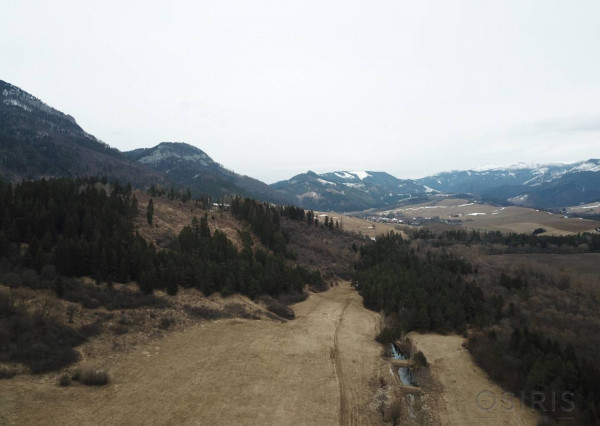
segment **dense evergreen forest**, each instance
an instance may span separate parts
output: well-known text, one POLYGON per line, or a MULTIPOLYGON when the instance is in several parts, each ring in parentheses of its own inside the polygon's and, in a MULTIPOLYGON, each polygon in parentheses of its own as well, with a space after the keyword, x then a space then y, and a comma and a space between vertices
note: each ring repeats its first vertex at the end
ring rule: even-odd
MULTIPOLYGON (((124 187, 115 182, 110 185, 94 180, 56 180, 27 182, 17 185, 0 184, 0 255, 8 259, 14 267, 25 266, 39 272, 54 267, 59 274, 66 277, 91 276, 99 281, 120 282, 136 281, 143 292, 149 294, 155 289, 165 289, 171 294, 176 293, 178 285, 198 288, 208 295, 216 291, 228 294, 238 291, 253 297, 263 294, 277 295, 284 292, 300 292, 305 284, 319 283, 319 274, 287 265, 281 257, 259 249, 253 251, 248 240, 239 253, 224 233, 217 231, 211 234, 206 215, 184 227, 178 238, 178 245, 170 250, 158 250, 133 231, 133 220, 138 212, 137 201, 129 186, 124 187)), ((279 228, 279 209, 255 208, 252 212, 252 223, 268 246, 277 254, 285 250, 285 239, 279 228)), ((264 206, 255 201, 254 206, 264 206)))
MULTIPOLYGON (((500 235, 493 233, 470 233, 460 230, 437 235, 426 230, 412 234, 412 240, 422 239, 437 250, 418 253, 399 235, 392 233, 360 249, 361 258, 356 265, 353 284, 361 294, 367 307, 374 310, 383 310, 387 315, 389 327, 383 330, 378 339, 384 344, 397 339, 402 333, 410 330, 465 333, 469 330, 469 347, 477 362, 497 381, 516 395, 533 405, 544 398, 546 406, 536 406, 547 410, 552 397, 560 398, 555 404, 567 409, 573 404, 576 410, 567 414, 576 416, 578 421, 585 424, 597 424, 600 420, 600 373, 591 362, 578 356, 569 342, 559 342, 546 336, 540 331, 528 329, 526 324, 516 327, 506 336, 496 332, 505 317, 518 323, 518 310, 514 305, 506 306, 504 300, 497 296, 485 297, 477 282, 477 270, 468 262, 454 256, 444 248, 449 239, 471 244, 475 241, 502 242, 506 244, 519 244, 523 241, 536 242, 530 236, 500 235), (569 392, 568 401, 559 400, 564 392, 569 392)), ((527 277, 515 277, 502 273, 497 280, 500 286, 518 291, 527 285, 527 277)), ((594 244, 595 239, 584 236, 550 238, 553 244, 568 244, 579 245, 583 241, 594 244)), ((556 410, 547 414, 564 417, 565 413, 556 410)))
MULTIPOLYGON (((279 213, 299 215, 299 211, 288 207, 280 209, 252 208, 252 224, 261 224, 269 235, 265 240, 272 251, 252 247, 252 238, 242 238, 243 246, 239 251, 223 232, 209 230, 207 214, 182 229, 173 248, 158 250, 135 232, 133 222, 138 213, 138 204, 130 185, 124 186, 117 182, 89 179, 53 179, 10 184, 0 182, 0 276, 2 283, 12 288, 23 286, 53 289, 60 298, 80 303, 87 308, 104 306, 108 309, 122 309, 163 303, 151 295, 155 289, 162 289, 171 295, 177 294, 179 286, 198 288, 206 295, 216 292, 226 295, 238 292, 250 296, 292 294, 302 297, 304 285, 325 289, 320 273, 298 266, 290 266, 283 256, 285 239, 278 226, 279 213), (136 295, 113 288, 113 283, 124 283, 136 281, 141 291, 136 295), (92 276, 97 283, 106 282, 108 290, 80 283, 73 277, 92 276)), ((32 317, 29 313, 16 307, 11 299, 3 296, 0 302, 0 320, 3 331, 0 335, 0 361, 18 361, 30 364, 34 373, 61 367, 73 361, 73 352, 67 351, 61 354, 57 346, 73 346, 85 338, 43 316, 32 317), (45 327, 54 331, 39 334, 45 327), (45 357, 54 361, 44 363, 45 357), (53 334, 62 338, 52 339, 53 334)), ((151 202, 147 209, 148 223, 152 221, 151 202)), ((255 201, 254 206, 265 206, 255 201)))
POLYGON ((469 263, 444 252, 439 255, 428 252, 426 257, 419 257, 398 234, 391 233, 379 239, 373 244, 362 247, 360 251, 361 257, 357 263, 353 284, 363 297, 365 306, 374 310, 383 310, 386 314, 398 313, 403 330, 435 331, 444 332, 455 330, 461 332, 465 331, 467 324, 485 325, 489 320, 482 290, 466 276, 474 271, 469 263))
POLYGON ((562 236, 540 235, 545 229, 540 228, 531 234, 519 233, 503 233, 499 231, 481 231, 460 229, 450 230, 437 234, 425 229, 413 232, 412 237, 427 240, 435 246, 448 246, 458 243, 469 245, 475 244, 488 245, 497 245, 503 247, 503 251, 523 251, 558 252, 570 249, 576 249, 581 252, 600 252, 600 233, 584 233, 562 236))

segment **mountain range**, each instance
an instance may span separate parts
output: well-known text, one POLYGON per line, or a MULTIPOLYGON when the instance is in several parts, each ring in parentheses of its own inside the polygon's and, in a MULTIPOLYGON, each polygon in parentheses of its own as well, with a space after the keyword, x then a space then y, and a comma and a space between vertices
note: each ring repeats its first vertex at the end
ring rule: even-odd
POLYGON ((111 147, 83 130, 72 116, 63 113, 47 105, 37 98, 15 86, 0 80, 0 177, 10 180, 32 179, 53 177, 106 176, 129 182, 142 188, 154 184, 171 185, 190 188, 195 195, 211 195, 215 197, 237 194, 277 202, 285 202, 281 195, 262 182, 230 171, 212 160, 206 153, 191 145, 162 143, 152 148, 123 152, 111 147))
POLYGON ((309 172, 297 175, 288 180, 278 182, 270 185, 276 190, 288 197, 293 199, 295 203, 310 209, 340 211, 357 211, 394 205, 403 200, 412 198, 420 194, 425 194, 433 190, 413 180, 401 180, 385 172, 363 171, 341 171, 319 174, 309 171, 309 172))
POLYGON ((178 142, 163 142, 152 148, 142 148, 124 153, 131 160, 164 174, 171 182, 180 187, 188 188, 196 194, 209 194, 217 197, 224 196, 241 195, 277 203, 285 203, 291 200, 277 192, 265 183, 250 177, 240 175, 227 169, 220 164, 216 162, 203 151, 189 144, 178 142))
POLYGON ((32 95, 15 86, 0 80, 0 177, 11 180, 31 179, 46 177, 107 176, 132 183, 141 188, 152 184, 173 185, 191 189, 194 195, 230 196, 241 195, 278 203, 292 203, 310 209, 346 212, 389 207, 408 200, 415 201, 442 194, 460 194, 499 204, 513 204, 539 208, 557 208, 600 200, 600 160, 595 159, 569 164, 527 165, 523 164, 502 168, 448 171, 418 179, 399 179, 383 171, 338 171, 318 174, 310 171, 270 185, 253 178, 235 173, 216 162, 203 151, 189 144, 178 142, 163 142, 151 148, 144 148, 123 152, 111 147, 83 130, 71 115, 65 114, 51 107, 32 95))

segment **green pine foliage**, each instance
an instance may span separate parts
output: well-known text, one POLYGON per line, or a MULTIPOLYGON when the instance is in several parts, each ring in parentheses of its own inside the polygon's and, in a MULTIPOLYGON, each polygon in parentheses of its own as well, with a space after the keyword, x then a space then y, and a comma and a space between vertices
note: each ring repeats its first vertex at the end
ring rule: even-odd
POLYGON ((541 332, 531 331, 526 327, 522 329, 515 328, 510 336, 502 338, 493 333, 474 335, 469 338, 468 348, 479 365, 496 381, 529 404, 541 400, 545 401, 544 408, 548 415, 577 418, 578 424, 598 424, 600 420, 600 393, 600 371, 587 360, 579 358, 571 343, 563 347, 556 341, 545 337, 541 332), (551 407, 554 401, 555 407, 551 407))
POLYGON ((420 257, 408 248, 408 245, 399 234, 391 233, 386 236, 378 238, 375 243, 361 247, 361 258, 356 265, 353 285, 363 297, 364 303, 367 308, 378 311, 383 310, 386 314, 399 313, 403 321, 402 328, 408 330, 447 332, 452 330, 463 332, 468 324, 485 325, 489 320, 482 290, 468 276, 474 271, 471 264, 443 251, 439 255, 428 252, 425 257, 420 257))
MULTIPOLYGON (((179 285, 197 288, 207 295, 217 291, 227 295, 237 291, 253 297, 263 294, 276 296, 282 293, 302 293, 304 285, 323 285, 319 271, 310 271, 298 266, 289 266, 282 255, 288 238, 279 226, 280 215, 304 221, 303 210, 292 206, 276 207, 248 199, 235 199, 232 206, 238 215, 248 219, 252 229, 272 252, 260 250, 252 251, 250 235, 245 235, 246 244, 239 252, 225 234, 219 231, 211 233, 206 215, 183 228, 174 247, 170 250, 158 250, 133 231, 133 221, 137 214, 137 201, 131 191, 131 186, 104 183, 95 179, 55 179, 21 183, 16 185, 0 183, 0 257, 5 257, 15 270, 25 265, 40 274, 51 266, 62 277, 93 276, 97 281, 116 282, 136 281, 142 293, 149 295, 156 289, 166 290, 169 295, 176 294, 179 285), (22 255, 20 247, 23 243, 28 247, 22 255)), ((56 285, 56 291, 60 298, 78 293, 71 287, 65 292, 64 284, 56 285)), ((147 208, 147 222, 151 223, 154 207, 151 199, 147 208)), ((21 276, 16 276, 15 286, 21 285, 21 276)))

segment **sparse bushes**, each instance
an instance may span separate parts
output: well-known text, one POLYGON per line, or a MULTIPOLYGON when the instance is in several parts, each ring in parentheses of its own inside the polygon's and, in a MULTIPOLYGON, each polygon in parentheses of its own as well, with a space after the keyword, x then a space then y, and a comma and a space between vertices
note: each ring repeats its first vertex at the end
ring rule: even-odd
POLYGON ((86 341, 84 337, 71 328, 59 323, 51 317, 47 316, 43 312, 31 313, 24 308, 15 306, 8 295, 0 293, 0 346, 0 362, 16 362, 28 366, 33 373, 42 373, 66 366, 74 362, 79 358, 79 353, 72 348, 86 341))
POLYGON ((295 314, 292 308, 291 308, 276 300, 272 300, 266 307, 269 311, 283 318, 290 320, 295 319, 295 314))
POLYGON ((225 306, 224 311, 225 315, 229 317, 235 317, 255 320, 260 319, 260 316, 255 313, 248 310, 246 306, 238 303, 232 303, 225 306))
POLYGON ((159 323, 159 325, 158 327, 163 330, 166 330, 170 328, 176 323, 175 319, 168 317, 163 317, 159 323))
POLYGON ((389 347, 389 345, 395 342, 399 335, 399 333, 394 329, 388 327, 384 327, 376 337, 375 340, 385 346, 389 347))
POLYGON ((418 351, 413 357, 413 360, 416 366, 421 367, 428 367, 428 363, 426 358, 422 351, 418 351))
POLYGON ((0 380, 5 379, 9 379, 15 376, 17 371, 13 368, 7 366, 3 366, 1 367, 0 368, 0 380))
POLYGON ((400 420, 402 413, 402 401, 399 396, 392 401, 387 409, 387 416, 392 425, 396 426, 400 420))
POLYGON ((163 298, 153 295, 145 295, 141 293, 128 290, 124 288, 107 291, 98 286, 81 283, 75 280, 65 280, 64 284, 63 299, 73 302, 80 303, 86 308, 93 309, 103 306, 110 310, 129 309, 134 309, 148 306, 156 308, 164 308, 168 306, 168 302, 163 298))
POLYGON ((99 335, 102 331, 103 327, 101 322, 99 321, 95 321, 94 323, 86 324, 81 326, 79 331, 82 336, 86 338, 93 337, 99 335))
POLYGON ((116 335, 123 335, 129 332, 129 328, 127 325, 121 324, 116 324, 111 327, 112 332, 116 335))
POLYGON ((85 385, 92 386, 101 386, 106 385, 110 382, 110 378, 107 372, 103 370, 99 370, 88 368, 79 368, 74 371, 72 376, 72 380, 76 380, 85 385))
POLYGON ((21 286, 22 285, 22 281, 21 276, 14 272, 8 272, 0 279, 0 283, 4 284, 10 288, 16 288, 21 286))
POLYGON ((215 309, 203 306, 198 306, 184 305, 184 309, 190 316, 205 319, 212 319, 212 320, 221 318, 224 316, 222 311, 215 309))
POLYGON ((66 387, 71 385, 72 381, 71 375, 68 373, 63 373, 59 378, 58 382, 60 386, 66 387))
POLYGON ((278 301, 286 305, 288 305, 298 303, 303 301, 307 299, 307 294, 304 292, 294 292, 290 293, 280 294, 277 298, 278 301))

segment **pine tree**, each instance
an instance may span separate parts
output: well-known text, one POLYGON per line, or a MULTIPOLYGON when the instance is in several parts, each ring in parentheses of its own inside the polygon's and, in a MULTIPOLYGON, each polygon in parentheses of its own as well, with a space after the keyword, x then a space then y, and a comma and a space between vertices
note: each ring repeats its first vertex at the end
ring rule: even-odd
POLYGON ((154 207, 152 198, 151 198, 148 203, 146 215, 148 224, 151 225, 152 225, 154 212, 154 207))

